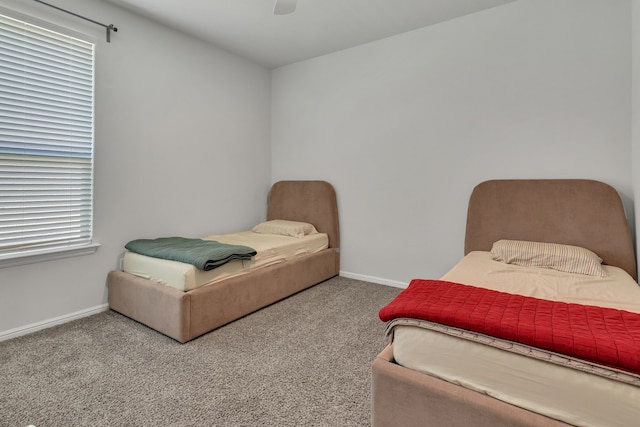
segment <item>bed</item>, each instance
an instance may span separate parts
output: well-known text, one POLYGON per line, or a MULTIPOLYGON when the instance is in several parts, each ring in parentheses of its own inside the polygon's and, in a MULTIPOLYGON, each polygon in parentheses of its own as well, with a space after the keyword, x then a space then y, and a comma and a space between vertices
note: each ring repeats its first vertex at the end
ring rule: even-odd
MULTIPOLYGON (((319 234, 326 236, 326 247, 300 257, 297 249, 291 249, 296 255, 285 261, 269 262, 239 275, 234 265, 245 261, 235 260, 221 267, 224 277, 215 280, 206 275, 216 271, 199 271, 187 274, 192 279, 185 279, 173 269, 169 273, 144 273, 138 259, 126 261, 135 274, 123 271, 110 271, 107 276, 108 302, 111 309, 150 327, 182 343, 189 341, 210 331, 339 274, 340 263, 339 248, 339 226, 336 195, 333 187, 325 181, 280 181, 272 185, 267 200, 267 221, 280 220, 296 221, 312 224, 319 234), (165 280, 155 280, 154 274, 162 276, 165 280), (189 284, 198 281, 196 286, 189 284), (210 279, 209 283, 202 282, 210 279)), ((184 271, 194 271, 188 266, 184 266, 184 271)))
MULTIPOLYGON (((493 336, 409 318, 400 318, 386 324, 393 340, 375 359, 372 366, 372 422, 374 426, 542 426, 593 425, 618 426, 634 425, 640 417, 640 376, 627 370, 585 363, 581 359, 538 350, 535 346, 515 345, 510 340, 494 340, 493 336)), ((438 286, 445 287, 459 284, 466 291, 475 291, 475 286, 504 297, 502 282, 510 282, 513 294, 528 301, 530 297, 579 304, 599 304, 603 310, 619 305, 633 314, 640 312, 640 289, 637 285, 636 262, 630 231, 619 195, 610 185, 591 180, 494 180, 481 183, 472 192, 468 207, 464 257, 441 279, 428 282, 435 298, 438 286), (601 258, 606 277, 585 276, 546 268, 515 266, 493 260, 494 243, 501 241, 537 242, 561 244, 590 250, 601 258)))

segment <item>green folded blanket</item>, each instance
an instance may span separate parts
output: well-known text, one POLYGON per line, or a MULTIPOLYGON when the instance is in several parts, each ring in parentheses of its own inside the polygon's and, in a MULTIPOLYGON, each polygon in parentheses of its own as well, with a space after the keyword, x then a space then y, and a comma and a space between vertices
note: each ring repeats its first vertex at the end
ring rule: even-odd
POLYGON ((225 244, 216 241, 178 237, 165 237, 154 239, 137 239, 129 242, 124 246, 129 251, 152 257, 177 261, 191 264, 202 270, 208 271, 216 268, 234 259, 248 260, 257 253, 254 249, 246 246, 225 244))

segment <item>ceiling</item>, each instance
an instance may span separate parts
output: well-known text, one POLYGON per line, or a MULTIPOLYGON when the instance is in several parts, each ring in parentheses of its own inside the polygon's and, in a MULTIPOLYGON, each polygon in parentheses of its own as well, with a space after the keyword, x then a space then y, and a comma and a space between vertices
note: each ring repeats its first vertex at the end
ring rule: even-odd
POLYGON ((269 68, 273 68, 359 45, 505 4, 516 0, 299 0, 294 13, 285 15, 273 15, 274 0, 105 0, 111 3, 142 15, 252 60, 269 68))

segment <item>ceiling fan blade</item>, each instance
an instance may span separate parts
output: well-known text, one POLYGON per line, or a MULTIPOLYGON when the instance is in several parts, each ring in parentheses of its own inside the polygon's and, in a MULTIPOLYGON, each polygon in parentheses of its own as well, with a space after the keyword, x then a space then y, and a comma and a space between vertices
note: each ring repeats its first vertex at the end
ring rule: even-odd
POLYGON ((289 14, 295 11, 297 0, 276 0, 275 2, 274 9, 273 13, 276 15, 280 15, 289 14))

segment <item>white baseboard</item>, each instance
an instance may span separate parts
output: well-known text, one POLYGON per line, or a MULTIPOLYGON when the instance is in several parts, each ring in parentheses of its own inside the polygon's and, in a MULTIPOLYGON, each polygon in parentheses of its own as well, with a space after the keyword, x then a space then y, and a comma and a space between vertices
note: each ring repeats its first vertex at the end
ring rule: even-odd
POLYGON ((109 309, 108 303, 98 306, 61 316, 43 321, 5 331, 0 331, 0 341, 6 340, 31 333, 82 318, 103 312, 109 309))
MULTIPOLYGON (((85 317, 100 313, 109 310, 108 303, 98 306, 39 322, 24 326, 5 331, 0 331, 0 342, 6 340, 38 331, 62 324, 85 317)), ((409 284, 370 276, 341 271, 340 276, 353 279, 399 288, 406 288, 409 284)))
POLYGON ((408 288, 408 283, 399 282, 375 277, 369 276, 353 273, 342 271, 339 272, 340 276, 347 278, 369 282, 389 286, 399 288, 408 288))

